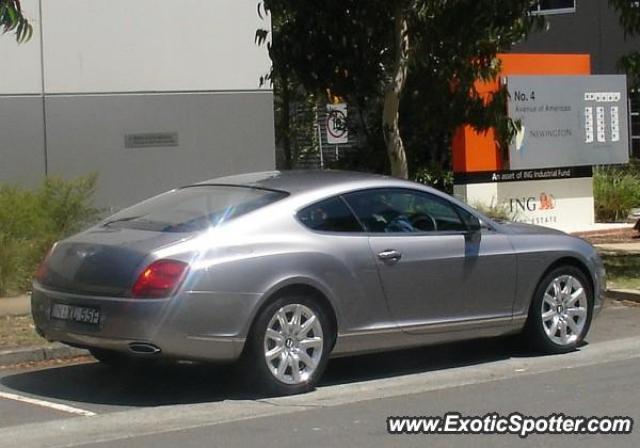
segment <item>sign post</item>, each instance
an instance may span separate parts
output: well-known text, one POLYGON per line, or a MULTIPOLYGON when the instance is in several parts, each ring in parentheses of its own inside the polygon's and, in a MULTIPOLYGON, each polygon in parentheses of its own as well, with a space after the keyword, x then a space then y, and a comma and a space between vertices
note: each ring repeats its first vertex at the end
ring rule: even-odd
MULTIPOLYGON (((590 55, 536 54, 504 54, 499 56, 503 63, 501 76, 509 92, 508 108, 510 118, 521 121, 522 127, 509 147, 507 161, 496 142, 494 130, 481 134, 466 126, 459 129, 453 139, 454 194, 470 204, 499 205, 512 213, 512 218, 519 221, 551 227, 570 232, 590 230, 594 228, 593 165, 626 164, 629 159, 629 131, 626 77, 617 75, 590 75, 590 55)), ((499 88, 499 82, 479 82, 479 89, 485 92, 496 92, 499 88)))

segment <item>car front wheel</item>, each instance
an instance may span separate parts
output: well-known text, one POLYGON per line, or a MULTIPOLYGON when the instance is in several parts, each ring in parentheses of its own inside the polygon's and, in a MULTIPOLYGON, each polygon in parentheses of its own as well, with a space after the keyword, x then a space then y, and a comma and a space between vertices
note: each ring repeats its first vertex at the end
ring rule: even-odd
POLYGON ((529 341, 534 348, 545 353, 563 353, 575 350, 583 340, 589 329, 592 317, 593 303, 593 294, 590 283, 582 271, 572 266, 565 266, 554 269, 546 275, 539 284, 531 305, 525 329, 525 333, 529 341))

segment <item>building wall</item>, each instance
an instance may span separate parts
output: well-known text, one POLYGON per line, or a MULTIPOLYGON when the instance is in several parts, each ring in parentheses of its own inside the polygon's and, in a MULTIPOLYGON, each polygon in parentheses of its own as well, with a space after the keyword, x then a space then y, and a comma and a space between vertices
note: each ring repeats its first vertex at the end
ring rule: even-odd
POLYGON ((591 55, 593 74, 613 74, 618 73, 616 65, 619 57, 633 50, 637 50, 640 46, 640 38, 633 38, 625 39, 624 33, 619 23, 619 16, 609 5, 608 0, 576 0, 576 12, 546 15, 548 23, 548 29, 534 33, 526 41, 515 46, 512 52, 541 53, 585 53, 591 55))
POLYGON ((0 181, 33 186, 46 175, 77 176, 97 171, 99 175, 97 202, 100 206, 119 208, 173 187, 232 173, 272 169, 275 163, 272 90, 259 88, 259 78, 269 70, 269 59, 265 49, 254 43, 255 30, 270 24, 259 20, 254 0, 182 0, 178 5, 172 0, 55 0, 23 0, 23 8, 34 24, 34 36, 28 43, 18 46, 10 36, 0 39, 0 59, 15 61, 0 79, 0 181), (176 146, 135 148, 124 145, 127 134, 167 133, 178 136, 176 146))
MULTIPOLYGON (((620 57, 632 51, 637 51, 640 47, 640 37, 626 37, 619 21, 619 15, 609 4, 609 0, 576 0, 575 12, 545 15, 549 26, 547 30, 534 33, 524 42, 515 46, 512 52, 537 53, 579 53, 591 55, 592 74, 615 74, 620 72, 617 66, 620 57)), ((630 104, 631 124, 630 152, 635 158, 640 158, 640 111, 640 93, 633 90, 630 94, 630 104)))

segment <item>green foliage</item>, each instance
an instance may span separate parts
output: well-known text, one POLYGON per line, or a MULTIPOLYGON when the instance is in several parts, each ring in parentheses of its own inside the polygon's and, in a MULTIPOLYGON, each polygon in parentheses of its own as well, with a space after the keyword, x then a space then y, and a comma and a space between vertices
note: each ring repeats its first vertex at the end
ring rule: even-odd
MULTIPOLYGON (((624 30, 626 37, 640 36, 640 1, 636 0, 609 0, 610 4, 619 15, 620 22, 624 30)), ((619 68, 627 73, 630 79, 630 87, 640 88, 640 52, 634 51, 622 57, 618 63, 619 68)))
MULTIPOLYGON (((344 98, 362 114, 363 133, 366 137, 362 150, 362 164, 373 162, 382 164, 368 168, 377 171, 388 170, 389 165, 371 153, 384 153, 382 114, 385 92, 389 87, 396 61, 394 20, 399 10, 407 22, 409 53, 408 76, 404 91, 400 93, 400 129, 406 147, 411 171, 432 161, 442 164, 452 132, 461 124, 468 123, 480 130, 496 127, 507 140, 516 128, 506 115, 506 93, 486 96, 476 89, 475 81, 492 79, 500 71, 496 53, 509 50, 513 44, 524 39, 530 31, 543 23, 543 17, 527 14, 536 0, 514 0, 507 2, 496 0, 374 0, 365 2, 356 0, 328 0, 321 2, 290 0, 265 0, 260 5, 270 11, 274 25, 272 38, 268 46, 273 68, 270 77, 285 73, 306 91, 321 96, 328 90, 344 98)), ((256 41, 267 42, 268 31, 258 30, 256 41)))
POLYGON ((54 235, 59 239, 79 231, 87 224, 95 221, 99 215, 99 210, 91 206, 96 187, 97 175, 94 174, 69 181, 55 177, 47 178, 40 192, 40 200, 46 213, 54 235))
POLYGON ((71 234, 94 222, 99 216, 99 210, 91 205, 97 179, 95 174, 69 181, 56 178, 48 178, 39 189, 33 191, 6 185, 0 185, 0 296, 24 291, 29 288, 32 275, 47 250, 54 242, 71 234))
POLYGON ((638 89, 640 88, 640 52, 635 51, 622 56, 618 62, 618 68, 629 76, 629 87, 633 88, 638 89))
POLYGON ((596 220, 600 222, 622 222, 626 220, 631 209, 636 207, 640 207, 640 172, 636 169, 632 167, 615 167, 599 167, 595 169, 593 178, 594 186, 594 195, 596 220))
POLYGON ((18 43, 23 43, 29 40, 33 34, 33 28, 28 19, 24 15, 21 7, 20 0, 0 0, 0 29, 4 33, 13 32, 18 43))
POLYGON ((620 22, 627 35, 631 35, 640 34, 640 1, 636 0, 609 0, 610 4, 620 16, 620 22))
POLYGON ((454 178, 453 171, 442 168, 442 166, 433 164, 435 165, 420 168, 414 173, 413 180, 416 182, 428 185, 449 194, 453 193, 454 178))

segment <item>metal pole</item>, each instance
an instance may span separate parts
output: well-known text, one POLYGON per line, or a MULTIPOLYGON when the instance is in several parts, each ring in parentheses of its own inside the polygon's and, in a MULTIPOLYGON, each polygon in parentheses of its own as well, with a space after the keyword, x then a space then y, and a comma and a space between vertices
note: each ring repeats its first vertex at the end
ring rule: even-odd
POLYGON ((324 169, 323 144, 322 146, 322 132, 320 123, 318 118, 317 107, 316 105, 316 122, 318 131, 319 145, 320 167, 322 169, 324 169))
POLYGON ((628 148, 629 158, 633 157, 633 127, 632 129, 633 123, 632 119, 634 112, 632 106, 632 99, 631 97, 634 93, 632 89, 630 92, 630 96, 628 99, 627 109, 628 127, 628 148))

